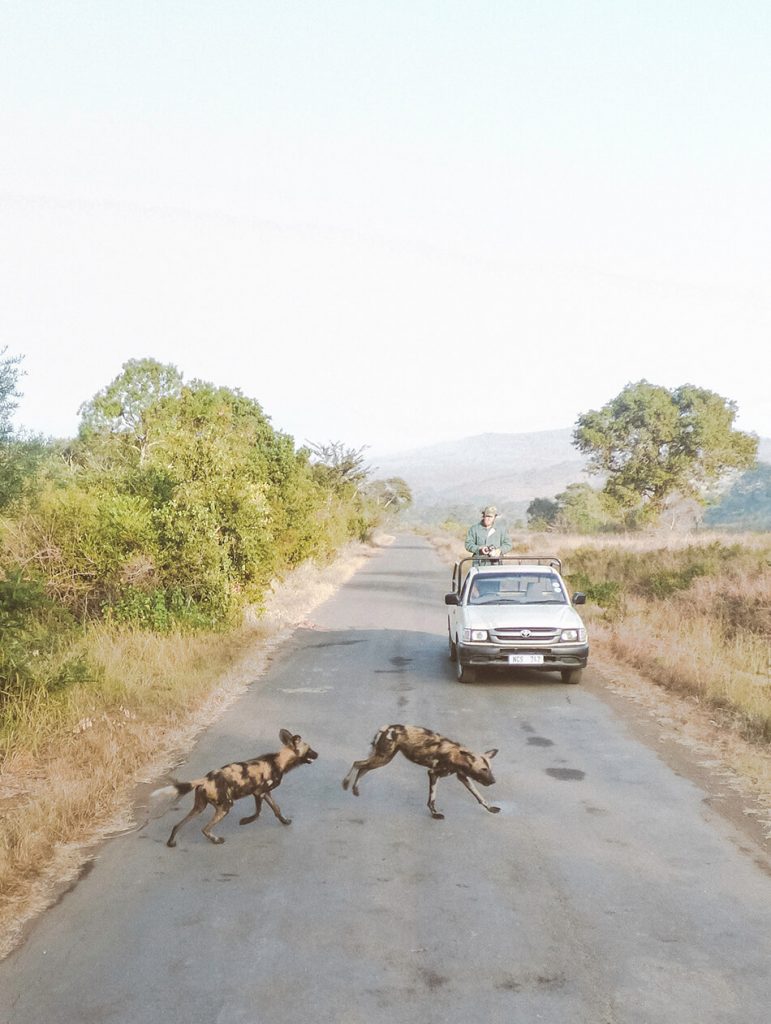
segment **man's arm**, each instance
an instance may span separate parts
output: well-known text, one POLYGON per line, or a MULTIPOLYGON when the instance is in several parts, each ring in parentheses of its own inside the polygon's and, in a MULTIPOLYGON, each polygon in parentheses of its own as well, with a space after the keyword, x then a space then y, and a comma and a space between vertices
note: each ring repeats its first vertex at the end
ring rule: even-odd
POLYGON ((507 553, 512 549, 513 545, 508 536, 505 526, 501 531, 499 548, 502 555, 507 553))
POLYGON ((478 541, 476 528, 473 524, 468 530, 465 545, 466 550, 474 555, 478 555, 480 550, 480 545, 478 541))

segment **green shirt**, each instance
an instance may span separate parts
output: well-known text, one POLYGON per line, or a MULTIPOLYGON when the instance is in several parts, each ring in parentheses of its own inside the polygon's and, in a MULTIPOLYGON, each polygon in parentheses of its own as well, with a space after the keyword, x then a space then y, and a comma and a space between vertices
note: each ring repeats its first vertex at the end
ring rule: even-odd
POLYGON ((466 549, 474 555, 478 556, 482 547, 491 546, 499 549, 502 555, 511 550, 512 544, 507 534, 504 526, 498 526, 494 524, 488 528, 484 527, 481 522, 471 526, 468 531, 465 544, 466 549))

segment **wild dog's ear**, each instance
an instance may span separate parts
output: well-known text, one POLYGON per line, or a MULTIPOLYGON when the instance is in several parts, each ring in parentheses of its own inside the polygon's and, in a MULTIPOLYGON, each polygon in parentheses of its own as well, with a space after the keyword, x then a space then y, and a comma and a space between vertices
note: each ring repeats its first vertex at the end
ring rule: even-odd
POLYGON ((493 748, 493 749, 486 751, 484 755, 486 758, 491 759, 495 757, 498 752, 498 748, 493 748))
POLYGON ((279 735, 280 740, 286 747, 290 747, 294 746, 294 739, 293 735, 289 730, 285 729, 281 729, 279 735))

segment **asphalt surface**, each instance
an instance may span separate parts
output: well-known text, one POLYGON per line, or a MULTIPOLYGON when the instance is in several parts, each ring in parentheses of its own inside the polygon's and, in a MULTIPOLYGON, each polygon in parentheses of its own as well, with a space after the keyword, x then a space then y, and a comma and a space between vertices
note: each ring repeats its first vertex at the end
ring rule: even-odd
POLYGON ((447 656, 444 596, 450 575, 426 542, 404 535, 378 553, 286 643, 267 673, 202 738, 176 775, 188 779, 227 762, 278 749, 279 728, 301 733, 319 753, 319 759, 288 774, 274 796, 292 826, 281 826, 266 806, 258 822, 240 827, 237 818, 252 812, 251 801, 240 802, 216 830, 227 842, 214 847, 199 832, 210 812, 184 826, 173 851, 164 845, 172 826, 192 804, 191 796, 137 813, 142 829, 104 844, 78 884, 36 922, 22 945, 0 965, 1 1024, 159 1024, 252 1024, 284 1020, 345 1024, 469 1022, 764 1024, 771 1018, 771 879, 750 845, 706 807, 704 791, 668 767, 589 686, 565 686, 556 675, 487 675, 473 687, 457 683, 447 656), (340 787, 351 761, 365 756, 377 727, 394 722, 425 725, 481 751, 497 746, 496 784, 483 792, 503 810, 489 815, 455 779, 440 780, 436 802, 447 818, 437 822, 427 813, 427 774, 401 757, 363 779, 359 799, 340 787))

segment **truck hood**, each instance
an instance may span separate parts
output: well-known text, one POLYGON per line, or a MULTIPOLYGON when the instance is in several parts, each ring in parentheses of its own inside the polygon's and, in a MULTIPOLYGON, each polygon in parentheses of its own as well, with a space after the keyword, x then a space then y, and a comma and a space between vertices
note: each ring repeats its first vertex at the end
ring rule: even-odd
POLYGON ((520 628, 549 627, 565 629, 583 627, 584 623, 572 605, 534 605, 524 606, 511 604, 505 605, 467 606, 464 610, 464 624, 472 628, 492 628, 501 627, 520 628))

